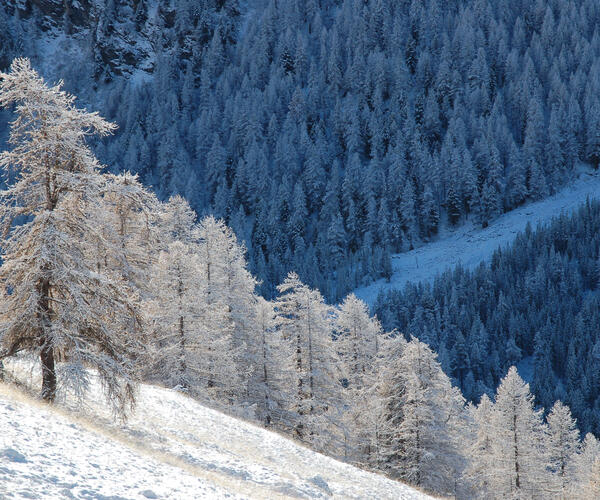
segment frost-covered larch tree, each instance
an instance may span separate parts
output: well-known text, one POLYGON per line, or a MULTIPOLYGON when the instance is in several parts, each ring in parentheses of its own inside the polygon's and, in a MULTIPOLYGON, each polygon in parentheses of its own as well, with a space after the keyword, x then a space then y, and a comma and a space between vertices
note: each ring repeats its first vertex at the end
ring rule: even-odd
MULTIPOLYGON (((221 308, 231 328, 226 334, 230 337, 230 352, 234 357, 239 385, 234 391, 241 399, 249 399, 253 381, 251 377, 257 365, 262 356, 262 352, 256 330, 256 304, 257 298, 254 293, 257 282, 248 270, 245 257, 245 247, 239 243, 235 234, 222 220, 218 220, 211 216, 207 216, 198 223, 199 249, 205 276, 209 302, 221 308)), ((250 401, 255 404, 260 401, 250 401)))
POLYGON ((384 401, 384 425, 381 430, 382 438, 382 456, 381 467, 390 474, 436 492, 456 493, 456 484, 464 466, 458 442, 464 431, 464 400, 458 389, 452 386, 450 380, 443 372, 434 352, 425 344, 413 337, 401 350, 400 356, 391 357, 381 376, 380 396, 384 401))
POLYGON ((159 232, 159 204, 156 196, 140 183, 137 176, 126 172, 118 175, 106 174, 107 181, 102 191, 102 195, 107 208, 101 215, 106 218, 101 238, 113 240, 117 253, 109 255, 99 255, 99 268, 109 267, 120 273, 123 278, 130 282, 131 287, 147 291, 149 265, 157 254, 156 249, 161 238, 159 232))
POLYGON ((151 285, 151 272, 158 256, 159 243, 162 241, 159 223, 159 203, 155 196, 139 182, 137 176, 127 172, 117 175, 107 174, 107 181, 102 190, 102 196, 106 209, 96 215, 103 219, 99 225, 101 229, 95 237, 97 241, 97 270, 101 272, 110 271, 119 275, 129 291, 130 296, 136 307, 134 311, 142 311, 142 325, 133 317, 129 318, 127 327, 140 340, 143 347, 136 360, 143 377, 149 365, 148 360, 151 355, 146 348, 151 345, 150 332, 145 315, 144 302, 148 300, 152 294, 151 285), (111 245, 107 246, 104 241, 110 241, 111 245), (110 247, 111 253, 105 253, 110 247))
POLYGON ((162 242, 161 249, 166 249, 171 242, 178 241, 188 244, 197 239, 196 223, 196 214, 187 201, 179 195, 171 196, 168 201, 160 206, 159 213, 159 217, 162 237, 161 238, 162 242))
POLYGON ((334 439, 333 432, 338 420, 340 411, 341 380, 338 369, 339 364, 332 338, 331 312, 320 293, 303 284, 295 273, 290 273, 278 289, 280 295, 275 303, 277 324, 283 338, 292 346, 294 371, 288 375, 287 385, 290 390, 290 407, 298 417, 294 427, 296 436, 302 440, 325 446, 321 439, 334 439), (325 427, 329 428, 328 437, 323 431, 325 427))
POLYGON ((152 373, 164 382, 179 386, 196 394, 204 394, 230 400, 239 391, 240 379, 236 362, 238 351, 233 344, 233 325, 228 308, 219 289, 214 286, 215 273, 224 275, 224 266, 219 267, 215 263, 223 249, 215 243, 215 235, 207 236, 195 221, 195 214, 183 197, 175 196, 162 206, 161 215, 163 246, 152 272, 151 284, 152 296, 146 303, 146 309, 152 330, 154 361, 152 373), (208 256, 205 248, 208 244, 215 251, 208 256))
POLYGON ((198 256, 190 246, 180 241, 169 243, 168 249, 161 252, 153 269, 151 283, 154 293, 153 298, 145 303, 154 339, 152 373, 164 382, 189 390, 197 387, 204 376, 205 364, 202 358, 205 334, 203 321, 206 311, 201 297, 202 289, 202 279, 198 271, 200 265, 198 256))
POLYGON ((97 254, 111 255, 113 242, 98 237, 103 219, 97 216, 106 209, 101 193, 108 180, 100 171, 100 165, 86 144, 87 137, 94 135, 105 136, 116 128, 97 115, 75 107, 75 98, 61 90, 61 84, 49 87, 25 59, 15 59, 8 73, 0 73, 0 106, 15 106, 16 118, 11 124, 10 143, 13 148, 0 154, 0 166, 4 168, 7 188, 1 192, 0 216, 4 229, 0 275, 2 299, 0 303, 0 339, 3 357, 26 350, 40 357, 42 373, 42 398, 49 402, 56 398, 57 382, 80 391, 89 384, 88 368, 93 368, 101 378, 108 398, 117 412, 124 412, 134 401, 135 373, 133 361, 137 345, 126 327, 137 314, 121 276, 108 269, 98 271, 97 254), (58 378, 56 363, 57 357, 64 361, 58 378))
POLYGON ((571 484, 574 478, 575 460, 579 451, 579 432, 576 426, 576 422, 572 417, 569 407, 563 405, 561 401, 557 401, 552 408, 547 417, 548 430, 547 447, 546 445, 549 461, 550 470, 552 473, 552 493, 560 498, 567 498, 571 489, 571 484))
POLYGON ((534 398, 529 389, 529 385, 522 380, 514 366, 509 369, 497 390, 493 411, 490 419, 493 429, 492 453, 496 466, 490 473, 490 483, 498 496, 513 497, 530 496, 533 491, 548 492, 549 479, 546 467, 548 460, 544 448, 546 429, 542 421, 542 411, 534 408, 534 398))
POLYGON ((377 446, 376 439, 377 413, 376 406, 378 402, 375 393, 376 379, 381 359, 378 355, 378 345, 385 340, 379 338, 382 333, 382 329, 377 319, 369 315, 368 306, 351 293, 335 311, 334 325, 336 338, 335 347, 340 359, 341 371, 345 381, 344 400, 349 409, 344 414, 345 425, 348 436, 345 457, 359 463, 368 463, 375 459, 377 446))
POLYGON ((382 329, 377 319, 369 315, 368 306, 354 295, 350 294, 340 305, 335 314, 336 345, 341 354, 349 386, 359 389, 366 385, 377 353, 378 345, 378 336, 382 333, 382 329))
POLYGON ((585 437, 581 446, 580 454, 575 457, 575 475, 573 480, 571 493, 573 498, 584 500, 591 498, 596 498, 600 492, 600 444, 593 434, 588 433, 585 437))
POLYGON ((252 375, 252 383, 250 387, 250 399, 257 402, 257 417, 267 425, 278 424, 283 420, 283 413, 286 405, 284 383, 287 373, 293 370, 291 350, 289 344, 284 341, 276 330, 276 322, 274 306, 272 302, 266 300, 257 296, 254 326, 255 342, 258 348, 260 356, 256 361, 255 369, 252 375))
POLYGON ((494 496, 493 482, 490 478, 496 470, 492 446, 495 432, 492 423, 493 404, 485 393, 481 398, 479 405, 469 405, 468 410, 473 432, 465 436, 463 443, 465 456, 470 457, 464 473, 464 478, 471 489, 471 493, 473 497, 492 500, 494 496))

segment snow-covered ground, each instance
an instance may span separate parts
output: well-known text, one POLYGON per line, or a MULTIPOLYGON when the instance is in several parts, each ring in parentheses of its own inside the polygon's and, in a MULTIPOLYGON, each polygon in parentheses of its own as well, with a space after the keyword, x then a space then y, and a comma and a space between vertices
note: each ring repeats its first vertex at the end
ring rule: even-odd
POLYGON ((478 228, 469 222, 454 230, 441 235, 439 239, 409 252, 392 255, 393 275, 389 283, 382 279, 364 287, 359 288, 353 293, 370 305, 374 303, 380 291, 403 288, 407 282, 432 281, 440 273, 459 264, 468 269, 473 269, 481 262, 490 258, 497 248, 511 243, 517 234, 525 229, 528 222, 534 228, 541 223, 545 223, 563 212, 570 213, 577 208, 589 198, 600 198, 600 174, 587 169, 572 183, 554 195, 546 199, 525 205, 503 215, 485 229, 478 228))
MULTIPOLYGON (((416 499, 428 497, 402 484, 356 468, 311 451, 277 434, 211 409, 178 392, 147 385, 141 386, 137 410, 125 424, 115 423, 95 384, 83 410, 76 412, 65 407, 64 403, 50 407, 31 398, 5 384, 0 384, 0 498, 144 499, 148 498, 181 499, 222 498, 319 498, 416 499)), ((22 379, 23 371, 18 364, 10 368, 22 379)))

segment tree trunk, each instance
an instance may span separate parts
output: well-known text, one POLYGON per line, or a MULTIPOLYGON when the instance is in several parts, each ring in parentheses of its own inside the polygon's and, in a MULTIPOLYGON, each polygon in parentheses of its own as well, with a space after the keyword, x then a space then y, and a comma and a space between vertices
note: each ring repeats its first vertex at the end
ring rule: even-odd
POLYGON ((48 402, 53 402, 55 398, 56 392, 57 381, 53 348, 52 346, 44 345, 42 349, 40 356, 42 371, 42 391, 41 395, 44 400, 48 402))
POLYGON ((262 362, 263 366, 263 381, 265 393, 265 421, 267 428, 271 423, 270 407, 269 394, 269 382, 267 364, 267 352, 265 330, 263 326, 262 331, 262 352, 263 358, 262 362))
POLYGON ((516 489, 519 490, 521 485, 520 484, 519 456, 517 440, 517 421, 516 408, 513 415, 514 439, 514 452, 515 468, 516 482, 515 480, 516 489))
MULTIPOLYGON (((41 350, 40 357, 42 373, 42 399, 48 402, 53 402, 56 395, 57 379, 55 367, 54 348, 48 334, 51 328, 50 297, 51 286, 49 277, 43 277, 39 286, 39 308, 38 317, 40 324, 40 338, 41 350)), ((46 209, 51 212, 55 209, 57 203, 53 189, 52 175, 48 160, 46 158, 46 174, 45 178, 46 198, 46 209)), ((45 275, 49 270, 47 264, 43 269, 45 275)))
POLYGON ((180 316, 179 317, 178 326, 179 348, 179 385, 186 389, 189 389, 187 381, 186 349, 185 340, 185 335, 183 311, 183 281, 181 268, 178 267, 178 303, 180 316))
POLYGON ((43 279, 39 288, 40 293, 39 304, 40 338, 40 342, 41 350, 40 357, 42 373, 42 390, 41 395, 44 400, 50 402, 54 401, 56 393, 57 379, 55 367, 54 348, 48 336, 48 332, 50 329, 50 315, 49 306, 50 284, 49 279, 43 279))
POLYGON ((296 348, 296 366, 298 374, 297 389, 298 387, 298 410, 299 420, 296 426, 295 431, 297 437, 302 440, 304 432, 303 428, 302 417, 305 413, 304 408, 304 396, 302 372, 302 359, 301 336, 300 332, 298 330, 296 338, 297 343, 296 348))
POLYGON ((184 389, 189 389, 188 384, 187 377, 186 350, 184 330, 184 320, 183 316, 179 316, 179 348, 180 352, 179 363, 179 383, 184 389))

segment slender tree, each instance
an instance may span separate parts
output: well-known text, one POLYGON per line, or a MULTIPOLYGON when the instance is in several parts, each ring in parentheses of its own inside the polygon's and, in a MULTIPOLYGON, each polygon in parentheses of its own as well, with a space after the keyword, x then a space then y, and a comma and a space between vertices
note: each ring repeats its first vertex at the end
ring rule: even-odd
POLYGON ((510 497, 529 496, 534 491, 547 491, 549 483, 546 468, 546 459, 543 445, 546 431, 541 417, 543 411, 534 409, 533 396, 529 390, 529 385, 522 380, 515 367, 511 367, 498 388, 493 412, 490 420, 494 428, 493 455, 497 465, 492 473, 491 483, 496 494, 510 497))
POLYGON ((550 470, 552 473, 552 493, 562 499, 568 498, 571 488, 571 484, 574 479, 574 470, 575 460, 579 451, 579 431, 568 407, 557 401, 552 408, 547 418, 548 428, 547 451, 549 459, 550 470))
POLYGON ((492 446, 494 438, 494 431, 491 418, 493 411, 493 404, 485 393, 481 398, 479 405, 475 406, 469 405, 470 415, 474 431, 471 435, 471 439, 466 439, 464 443, 465 449, 465 455, 469 458, 467 467, 465 471, 465 478, 467 482, 472 488, 472 494, 478 498, 487 499, 493 499, 495 494, 490 477, 495 469, 496 465, 494 461, 493 450, 492 446))
POLYGON ((338 374, 338 364, 332 338, 331 311, 317 290, 313 290, 301 282, 295 273, 290 273, 286 279, 278 288, 280 295, 276 303, 276 321, 283 338, 293 346, 293 360, 295 369, 288 379, 288 387, 294 388, 290 403, 291 410, 297 415, 294 427, 297 438, 323 446, 323 441, 329 437, 324 429, 337 418, 340 410, 341 378, 338 374))
POLYGON ((385 401, 383 437, 382 466, 388 473, 417 485, 439 492, 454 493, 456 484, 463 467, 457 440, 462 434, 464 400, 457 389, 452 387, 449 379, 443 372, 435 355, 428 346, 413 337, 394 359, 390 359, 382 374, 380 394, 385 401))

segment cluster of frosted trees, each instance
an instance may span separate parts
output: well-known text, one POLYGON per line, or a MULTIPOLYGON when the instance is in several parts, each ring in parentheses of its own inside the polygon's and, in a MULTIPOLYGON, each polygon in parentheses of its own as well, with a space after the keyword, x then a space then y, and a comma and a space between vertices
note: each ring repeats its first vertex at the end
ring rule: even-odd
POLYGON ((233 44, 216 30, 211 40, 197 49, 203 58, 189 57, 187 48, 179 56, 162 60, 151 83, 138 89, 116 84, 110 98, 111 115, 122 127, 122 134, 101 152, 110 165, 125 162, 164 198, 179 191, 200 214, 207 210, 222 218, 247 245, 250 268, 261 280, 261 294, 274 298, 277 286, 292 268, 308 285, 319 288, 329 301, 337 301, 362 282, 390 273, 389 255, 435 237, 439 227, 469 218, 484 226, 500 214, 528 200, 546 197, 565 183, 581 161, 597 166, 600 155, 599 38, 596 28, 600 17, 596 0, 514 1, 451 1, 274 0, 256 3, 233 44))
MULTIPOLYGON (((293 268, 308 285, 319 288, 329 302, 338 301, 359 284, 390 273, 389 255, 434 237, 441 226, 471 219, 482 225, 527 200, 545 197, 567 182, 582 161, 596 166, 600 157, 600 38, 596 29, 600 16, 596 0, 471 0, 459 1, 266 0, 240 4, 236 0, 159 2, 153 10, 149 2, 95 1, 98 15, 89 15, 89 26, 75 26, 94 49, 93 64, 87 50, 78 51, 87 59, 66 67, 94 107, 104 109, 120 126, 115 140, 98 145, 97 153, 112 169, 136 172, 164 200, 178 192, 199 214, 212 213, 224 220, 246 244, 250 270, 261 279, 259 290, 269 299, 277 295, 277 286, 293 268), (152 38, 152 53, 136 61, 132 47, 152 38), (128 82, 129 74, 151 69, 143 84, 128 82)), ((9 8, 0 10, 0 65, 16 54, 36 55, 36 42, 48 35, 15 14, 14 2, 5 2, 9 8)), ((79 43, 58 18, 51 29, 67 31, 66 42, 79 43)), ((19 16, 43 15, 33 7, 19 16)))
POLYGON ((533 398, 528 385, 519 376, 515 368, 511 367, 498 388, 493 402, 484 394, 478 406, 468 406, 468 434, 465 452, 468 462, 464 471, 465 486, 473 488, 466 496, 480 498, 555 498, 559 499, 572 498, 590 499, 597 498, 600 493, 600 445, 592 434, 588 434, 581 443, 575 421, 571 416, 569 408, 557 401, 543 420, 543 410, 534 408, 533 398))
POLYGON ((498 389, 494 404, 485 396, 477 407, 465 407, 464 397, 443 372, 434 352, 422 341, 383 331, 364 303, 351 294, 337 307, 328 306, 319 292, 302 283, 296 274, 289 273, 272 302, 256 295, 257 280, 247 271, 243 247, 225 224, 211 216, 198 220, 186 201, 178 195, 162 204, 130 174, 105 175, 85 142, 90 134, 109 134, 114 127, 99 116, 74 107, 74 97, 44 83, 26 59, 16 59, 9 73, 0 73, 0 105, 15 106, 17 117, 12 123, 10 139, 13 148, 0 154, 0 163, 10 174, 0 207, 4 230, 0 310, 0 358, 28 351, 40 359, 43 398, 50 401, 65 393, 83 394, 96 372, 115 411, 122 413, 135 402, 135 385, 140 379, 153 380, 244 413, 293 436, 320 451, 387 474, 435 492, 459 496, 593 498, 600 482, 600 444, 589 434, 582 445, 568 408, 557 402, 544 423, 527 386, 512 367, 498 389))

